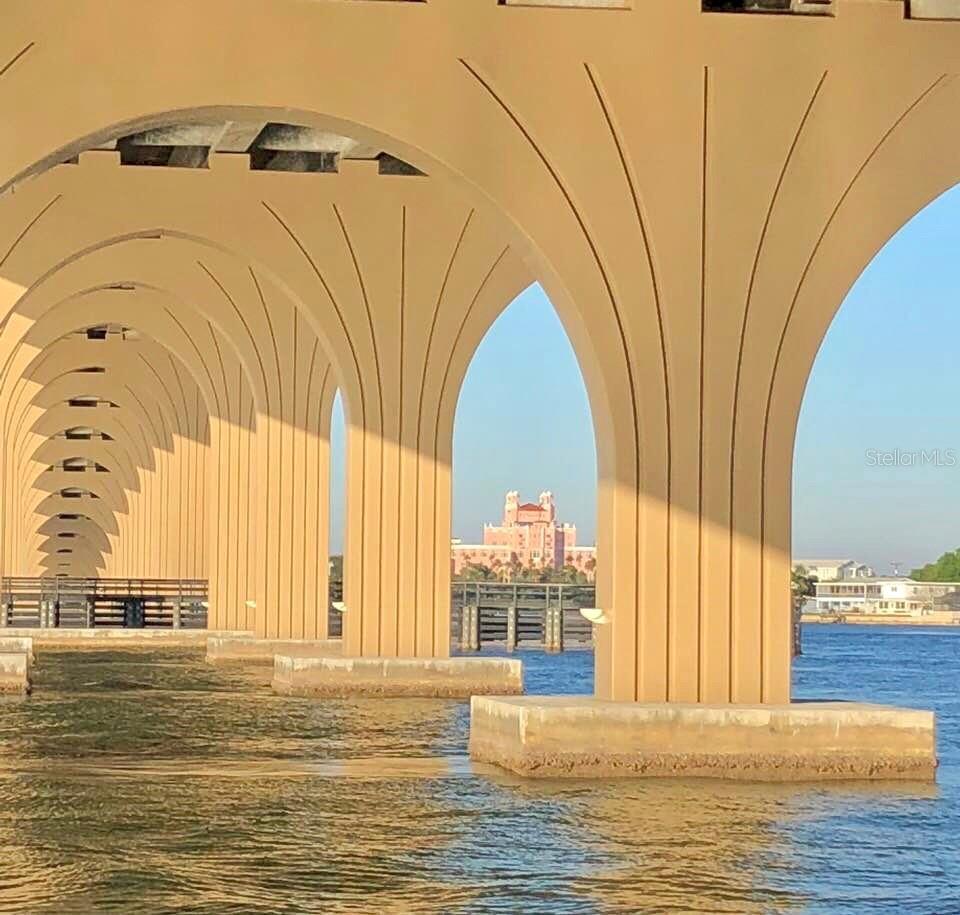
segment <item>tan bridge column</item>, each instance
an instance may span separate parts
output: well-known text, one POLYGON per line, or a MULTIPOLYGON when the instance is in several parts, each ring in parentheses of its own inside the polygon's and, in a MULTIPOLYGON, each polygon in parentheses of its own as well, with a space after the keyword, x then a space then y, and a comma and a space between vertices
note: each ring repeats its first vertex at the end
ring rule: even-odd
POLYGON ((270 413, 260 413, 256 419, 255 471, 257 550, 256 634, 270 638, 325 639, 328 635, 329 593, 329 438, 330 416, 336 389, 331 366, 316 336, 296 307, 263 277, 256 280, 269 316, 269 339, 264 348, 264 362, 274 399, 270 413))
POLYGON ((208 624, 211 629, 243 630, 254 629, 256 624, 255 554, 257 535, 255 512, 255 478, 253 470, 256 422, 249 387, 242 383, 237 389, 239 416, 211 417, 210 463, 206 482, 210 531, 209 603, 208 624))
POLYGON ((255 490, 255 441, 257 425, 253 395, 236 354, 217 331, 211 330, 216 356, 211 368, 217 382, 219 413, 210 419, 210 458, 206 483, 208 504, 210 556, 208 625, 210 629, 251 630, 257 626, 255 562, 259 526, 256 515, 255 490))

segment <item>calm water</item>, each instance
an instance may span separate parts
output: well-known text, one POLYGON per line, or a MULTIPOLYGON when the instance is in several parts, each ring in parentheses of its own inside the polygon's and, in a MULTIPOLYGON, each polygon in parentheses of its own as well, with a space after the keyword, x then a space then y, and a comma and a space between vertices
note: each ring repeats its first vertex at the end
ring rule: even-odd
MULTIPOLYGON (((386 913, 793 912, 960 913, 960 631, 808 626, 795 681, 800 696, 859 698, 938 709, 941 764, 937 786, 866 785, 789 787, 688 781, 530 782, 471 766, 466 758, 467 704, 441 701, 311 701, 274 698, 264 674, 209 668, 197 654, 173 653, 42 653, 33 698, 0 700, 0 913, 386 913)), ((591 688, 592 657, 575 651, 561 656, 524 654, 529 692, 585 692, 591 688)))

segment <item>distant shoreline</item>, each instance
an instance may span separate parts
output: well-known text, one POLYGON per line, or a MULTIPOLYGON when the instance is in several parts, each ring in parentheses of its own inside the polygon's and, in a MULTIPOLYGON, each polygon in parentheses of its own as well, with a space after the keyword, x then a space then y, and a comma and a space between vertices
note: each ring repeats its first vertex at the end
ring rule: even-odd
POLYGON ((918 626, 951 629, 960 627, 960 619, 950 622, 939 619, 932 620, 921 617, 914 618, 877 616, 856 616, 852 615, 841 618, 807 614, 802 614, 800 622, 821 625, 874 625, 907 627, 912 626, 918 626))

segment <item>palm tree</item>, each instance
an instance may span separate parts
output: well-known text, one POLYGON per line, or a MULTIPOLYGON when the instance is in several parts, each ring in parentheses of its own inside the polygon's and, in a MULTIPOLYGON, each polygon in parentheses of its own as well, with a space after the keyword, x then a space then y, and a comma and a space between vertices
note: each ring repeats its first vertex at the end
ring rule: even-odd
POLYGON ((566 564, 560 571, 560 582, 567 584, 582 584, 586 583, 586 575, 571 564, 566 564))
POLYGON ((809 575, 803 566, 797 566, 792 570, 791 579, 792 624, 793 632, 793 656, 801 655, 800 621, 803 605, 806 599, 816 593, 816 578, 809 575))
POLYGON ((802 605, 807 597, 815 596, 816 590, 816 585, 817 579, 809 575, 803 566, 797 566, 792 570, 791 579, 791 592, 793 601, 795 606, 802 605))
POLYGON ((495 576, 491 569, 486 565, 479 563, 469 562, 464 567, 459 577, 462 581, 488 581, 494 578, 495 576))

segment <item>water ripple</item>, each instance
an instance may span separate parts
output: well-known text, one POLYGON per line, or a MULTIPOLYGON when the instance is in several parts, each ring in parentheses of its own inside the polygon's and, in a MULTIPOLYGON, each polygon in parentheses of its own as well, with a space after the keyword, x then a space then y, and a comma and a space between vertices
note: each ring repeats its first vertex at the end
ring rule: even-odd
MULTIPOLYGON (((381 913, 870 912, 960 912, 960 653, 953 635, 822 628, 810 633, 796 676, 799 693, 938 707, 942 763, 938 785, 785 786, 681 780, 525 781, 466 757, 467 703, 440 701, 315 701, 274 697, 268 687, 269 670, 209 667, 196 652, 42 652, 35 695, 26 701, 0 699, 0 913, 180 913, 277 915, 295 913, 381 913)), ((579 652, 556 656, 524 654, 528 683, 535 691, 582 692, 590 690, 592 658, 579 652)))

